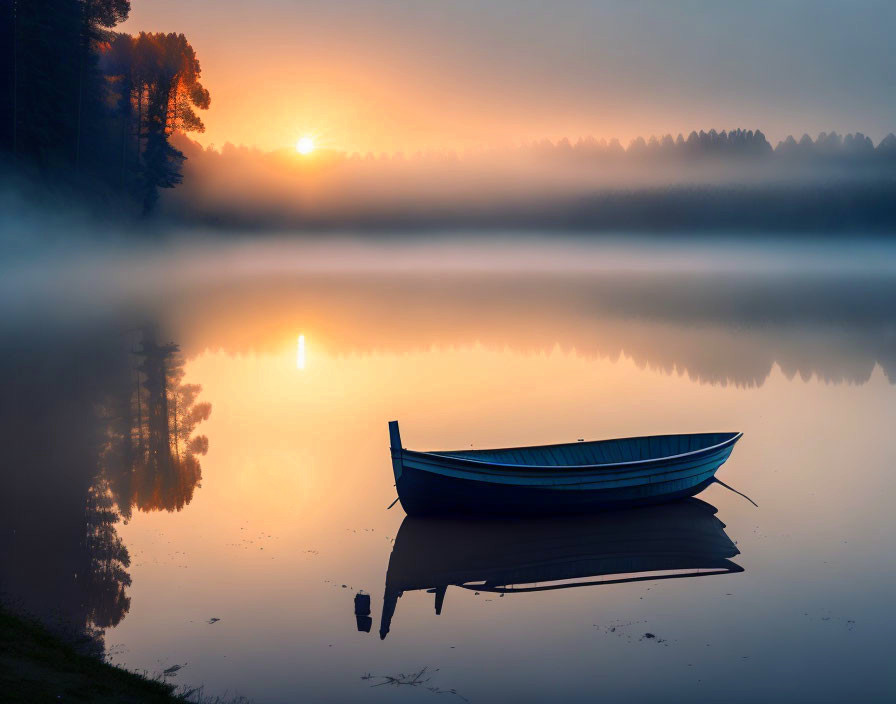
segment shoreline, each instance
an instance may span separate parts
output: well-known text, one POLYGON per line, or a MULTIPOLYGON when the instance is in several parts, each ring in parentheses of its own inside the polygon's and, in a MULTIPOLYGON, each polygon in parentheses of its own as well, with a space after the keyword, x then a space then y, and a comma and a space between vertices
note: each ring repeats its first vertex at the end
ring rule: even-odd
POLYGON ((35 621, 12 613, 8 608, 0 605, 0 688, 5 702, 18 703, 81 701, 120 703, 141 702, 165 704, 190 701, 185 697, 176 693, 177 686, 111 665, 91 656, 78 653, 74 648, 35 621))

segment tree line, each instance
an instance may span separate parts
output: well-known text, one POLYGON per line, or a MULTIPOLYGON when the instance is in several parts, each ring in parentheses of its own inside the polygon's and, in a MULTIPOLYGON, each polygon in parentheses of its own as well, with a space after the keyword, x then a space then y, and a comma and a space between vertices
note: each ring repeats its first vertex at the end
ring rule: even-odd
POLYGON ((691 131, 688 136, 667 134, 661 137, 653 136, 646 140, 642 137, 634 138, 625 148, 618 139, 605 140, 588 137, 573 142, 566 138, 554 142, 544 140, 533 143, 529 147, 536 155, 547 158, 584 160, 622 158, 626 159, 675 158, 689 159, 706 157, 729 158, 744 157, 784 157, 790 159, 811 159, 838 160, 875 159, 882 162, 896 160, 896 137, 891 132, 875 146, 871 139, 860 132, 841 135, 836 132, 821 132, 814 140, 806 133, 797 141, 792 135, 779 142, 774 148, 761 130, 732 129, 728 130, 691 131))
POLYGON ((129 16, 131 0, 0 0, 0 44, 3 48, 3 97, 0 103, 0 157, 20 175, 28 175, 36 184, 58 183, 81 195, 136 204, 146 214, 156 206, 160 188, 172 188, 182 181, 183 153, 170 144, 173 132, 201 132, 205 129, 197 111, 209 108, 210 94, 200 83, 201 69, 195 51, 183 34, 141 32, 136 36, 112 31, 129 16))

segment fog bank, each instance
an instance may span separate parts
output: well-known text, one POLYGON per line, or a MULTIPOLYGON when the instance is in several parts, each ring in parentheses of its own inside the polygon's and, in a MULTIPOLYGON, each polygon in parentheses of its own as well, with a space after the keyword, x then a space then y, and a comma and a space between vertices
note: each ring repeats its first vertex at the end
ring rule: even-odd
POLYGON ((573 230, 756 229, 808 230, 891 229, 896 225, 896 137, 890 135, 877 145, 860 133, 843 136, 823 133, 816 138, 786 139, 773 148, 759 130, 713 131, 635 140, 625 148, 617 141, 588 139, 533 143, 510 149, 389 155, 351 154, 319 149, 306 156, 291 150, 265 152, 226 144, 221 150, 206 149, 182 136, 175 142, 187 157, 183 185, 164 194, 161 217, 173 222, 236 227, 351 228, 392 229, 470 227, 524 229, 554 227, 573 230))

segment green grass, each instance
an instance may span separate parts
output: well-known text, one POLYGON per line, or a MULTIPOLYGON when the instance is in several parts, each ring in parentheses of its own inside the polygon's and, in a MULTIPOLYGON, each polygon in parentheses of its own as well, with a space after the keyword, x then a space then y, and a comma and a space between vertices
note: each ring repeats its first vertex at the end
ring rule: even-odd
POLYGON ((70 702, 162 703, 185 702, 189 700, 177 694, 173 685, 107 664, 95 658, 80 654, 37 623, 15 615, 0 606, 0 698, 3 702, 28 704, 70 702))

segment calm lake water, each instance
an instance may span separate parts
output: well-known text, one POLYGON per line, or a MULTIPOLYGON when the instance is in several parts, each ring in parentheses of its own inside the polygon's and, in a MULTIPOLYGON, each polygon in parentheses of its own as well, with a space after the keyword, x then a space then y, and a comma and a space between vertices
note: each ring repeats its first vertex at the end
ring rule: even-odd
POLYGON ((29 259, 5 276, 2 355, 3 501, 0 585, 7 599, 128 669, 170 673, 171 680, 216 695, 244 695, 256 702, 517 701, 893 701, 896 679, 892 665, 896 464, 896 258, 889 248, 828 245, 801 257, 800 247, 673 245, 653 249, 543 245, 505 257, 500 246, 426 248, 270 245, 196 245, 100 257, 29 259), (524 445, 632 435, 736 430, 745 434, 718 476, 759 506, 715 484, 689 503, 572 520, 473 522, 410 521, 396 504, 386 426, 399 418, 405 447, 427 449, 524 445), (359 591, 371 595, 371 622, 356 617, 352 601, 359 591), (421 686, 381 684, 426 668, 421 686), (384 623, 384 597, 402 593, 384 623))

